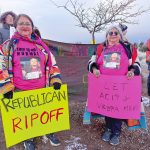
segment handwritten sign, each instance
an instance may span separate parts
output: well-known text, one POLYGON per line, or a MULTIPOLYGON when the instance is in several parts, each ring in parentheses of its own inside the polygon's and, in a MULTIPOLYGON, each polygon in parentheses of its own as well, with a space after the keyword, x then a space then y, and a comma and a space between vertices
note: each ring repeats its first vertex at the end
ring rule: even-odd
POLYGON ((115 118, 126 119, 139 119, 140 117, 140 111, 141 91, 141 78, 140 76, 136 76, 132 79, 128 80, 126 76, 116 76, 102 75, 101 74, 99 78, 96 78, 93 74, 89 74, 88 77, 88 111, 93 112, 107 116, 115 118))
POLYGON ((62 85, 60 90, 54 90, 53 87, 46 88, 28 91, 18 92, 14 93, 13 99, 11 99, 1 98, 0 102, 2 117, 3 124, 6 142, 7 148, 27 139, 59 131, 70 129, 69 117, 68 102, 67 85, 62 85))

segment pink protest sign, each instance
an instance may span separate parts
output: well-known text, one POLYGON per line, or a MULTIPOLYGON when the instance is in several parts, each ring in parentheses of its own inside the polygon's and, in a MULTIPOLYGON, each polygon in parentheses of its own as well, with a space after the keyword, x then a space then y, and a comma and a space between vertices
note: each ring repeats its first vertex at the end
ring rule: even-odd
POLYGON ((107 116, 115 118, 126 119, 139 119, 140 117, 140 112, 141 92, 141 78, 140 76, 136 76, 132 79, 128 80, 126 76, 116 76, 102 75, 101 74, 99 78, 96 78, 91 72, 88 76, 88 111, 93 112, 107 116))

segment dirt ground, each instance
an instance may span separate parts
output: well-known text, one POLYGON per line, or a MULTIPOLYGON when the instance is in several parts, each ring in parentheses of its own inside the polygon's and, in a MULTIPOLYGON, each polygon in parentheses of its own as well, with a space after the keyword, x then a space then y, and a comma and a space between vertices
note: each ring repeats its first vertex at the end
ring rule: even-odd
MULTIPOLYGON (((41 137, 36 138, 35 143, 36 141, 36 149, 39 150, 150 150, 150 132, 148 131, 142 130, 128 131, 128 130, 125 124, 123 124, 120 144, 117 146, 112 146, 108 143, 101 140, 101 135, 104 130, 104 120, 102 119, 93 119, 91 125, 83 125, 83 114, 85 105, 86 97, 85 98, 81 100, 79 96, 74 97, 72 98, 77 100, 71 100, 71 95, 69 98, 70 120, 71 125, 71 129, 67 131, 62 131, 56 134, 62 142, 61 146, 57 147, 52 147, 48 141, 45 143, 42 139, 41 137)), ((22 143, 14 146, 8 149, 6 148, 5 143, 1 120, 1 116, 0 119, 0 150, 24 150, 23 145, 22 143)), ((143 72, 144 76, 143 85, 143 96, 147 96, 146 89, 146 75, 148 72, 144 70, 143 72)), ((148 125, 148 128, 150 128, 150 106, 146 107, 145 107, 148 125)))

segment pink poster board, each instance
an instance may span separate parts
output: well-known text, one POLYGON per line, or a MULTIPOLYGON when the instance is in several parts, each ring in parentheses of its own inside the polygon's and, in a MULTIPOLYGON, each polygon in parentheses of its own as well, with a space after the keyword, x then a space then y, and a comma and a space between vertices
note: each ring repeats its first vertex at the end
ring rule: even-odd
POLYGON ((141 78, 140 76, 136 76, 132 79, 128 80, 126 76, 116 76, 102 75, 101 74, 99 78, 96 78, 91 72, 88 76, 88 111, 96 113, 115 118, 126 119, 139 119, 140 117, 140 112, 141 92, 141 78))

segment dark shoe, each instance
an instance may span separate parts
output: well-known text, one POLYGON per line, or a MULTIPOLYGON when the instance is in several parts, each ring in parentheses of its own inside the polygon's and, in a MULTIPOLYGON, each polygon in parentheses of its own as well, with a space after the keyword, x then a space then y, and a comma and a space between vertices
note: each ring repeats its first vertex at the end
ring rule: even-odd
POLYGON ((24 144, 25 150, 35 150, 35 145, 33 141, 34 140, 28 140, 24 141, 24 144))
POLYGON ((52 146, 59 146, 61 144, 57 137, 53 134, 49 134, 45 136, 49 139, 52 146))
POLYGON ((110 139, 112 132, 111 134, 111 129, 109 129, 107 128, 102 136, 102 140, 106 142, 110 141, 110 139))
POLYGON ((115 135, 117 134, 113 135, 112 136, 110 140, 110 144, 113 145, 118 145, 120 143, 119 140, 119 135, 115 135))

